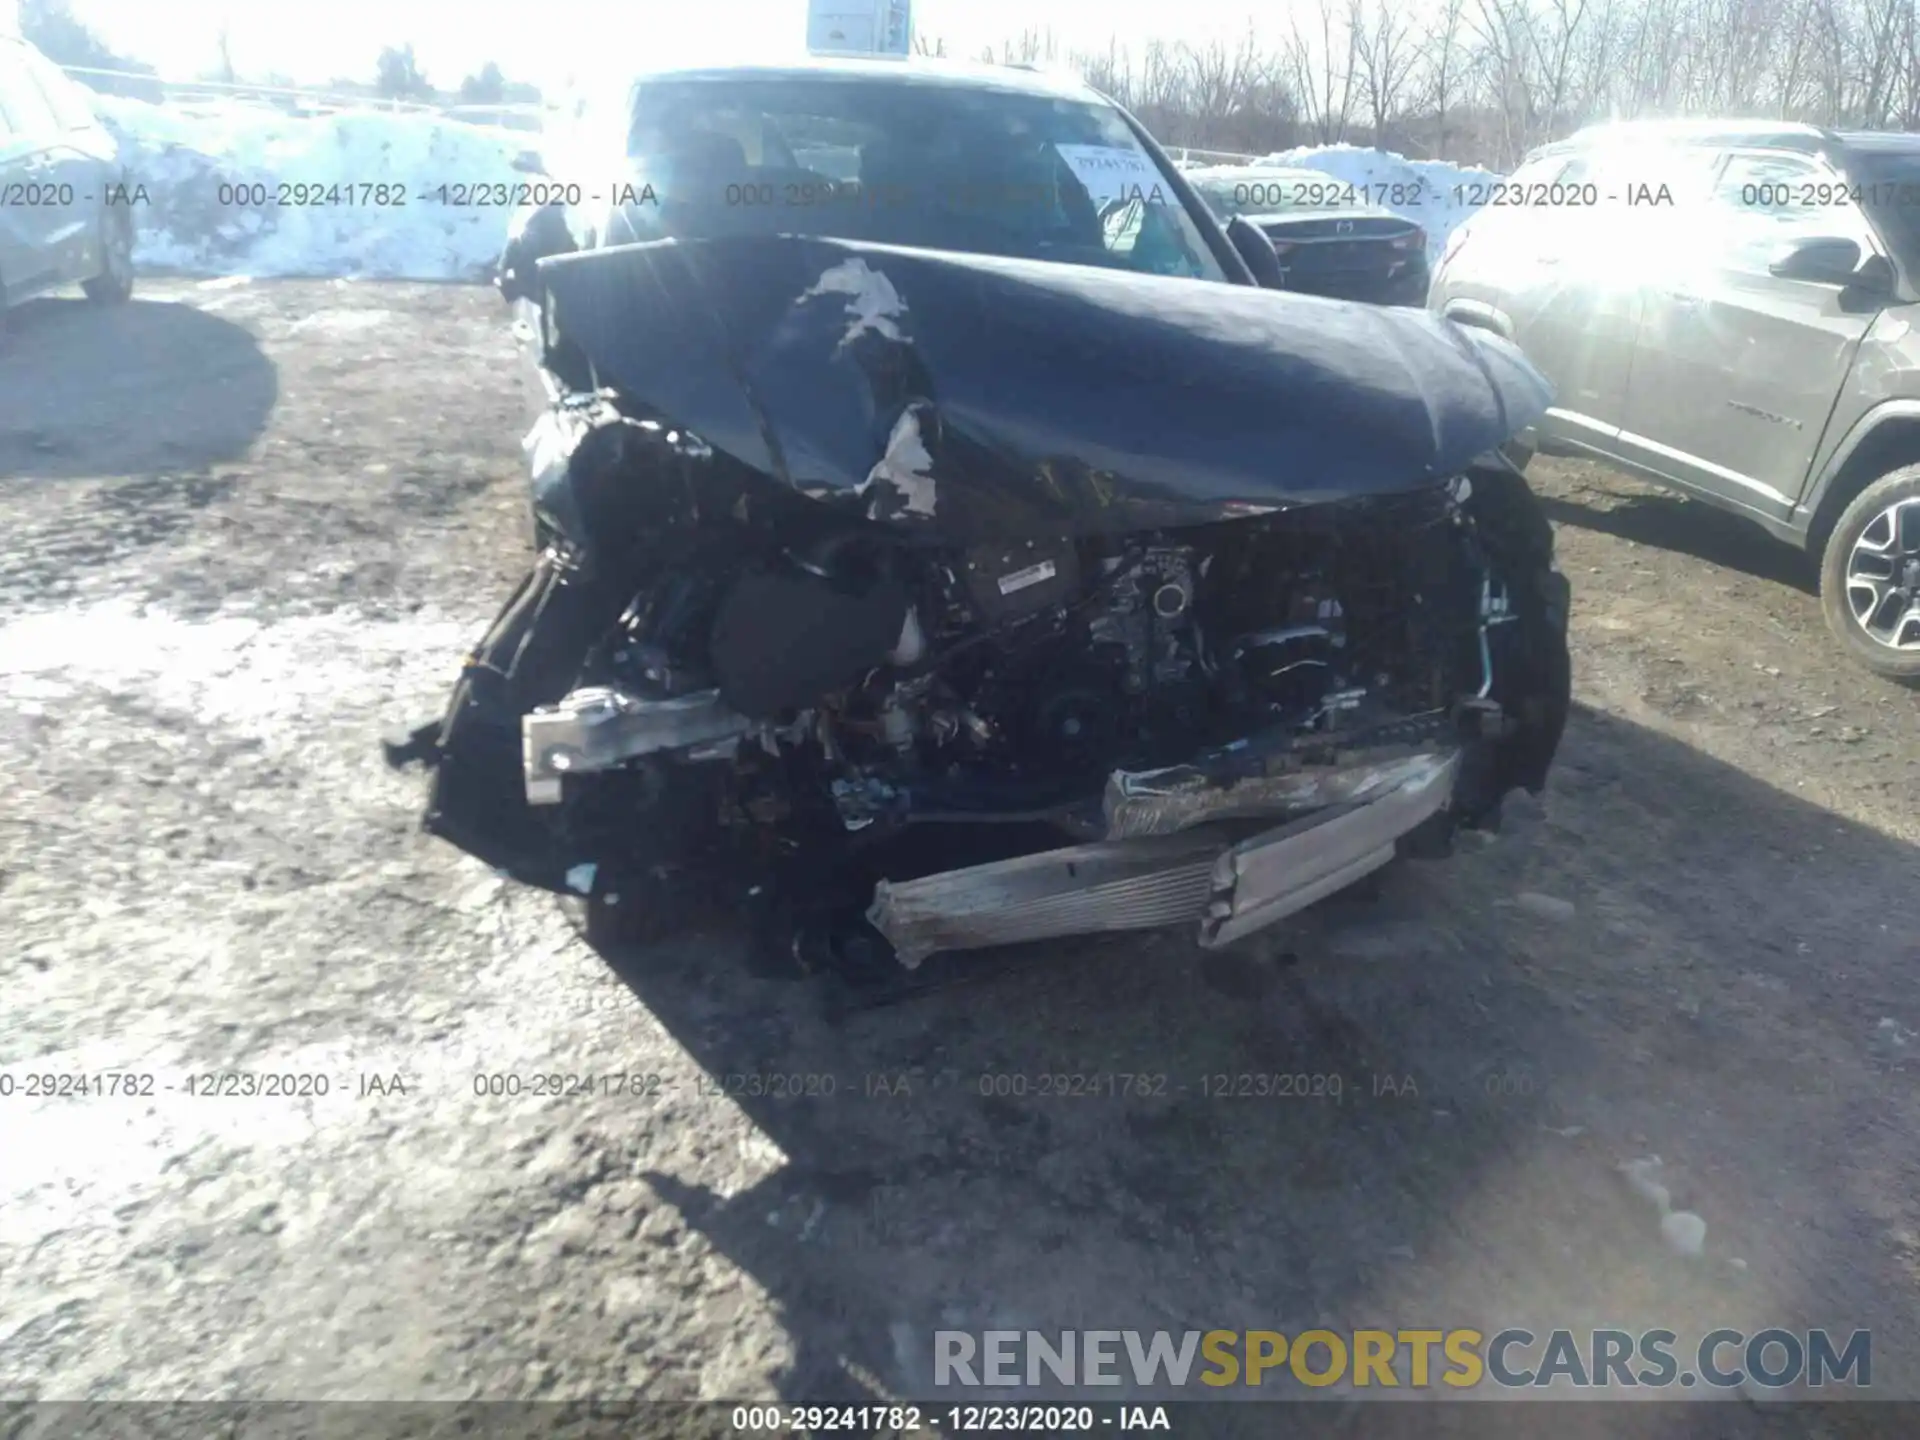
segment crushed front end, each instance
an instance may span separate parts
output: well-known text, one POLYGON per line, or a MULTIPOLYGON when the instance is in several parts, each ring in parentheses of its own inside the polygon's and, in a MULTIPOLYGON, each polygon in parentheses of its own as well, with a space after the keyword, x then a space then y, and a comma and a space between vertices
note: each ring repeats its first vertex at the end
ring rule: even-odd
POLYGON ((1229 945, 1404 854, 1443 855, 1458 827, 1488 824, 1508 791, 1543 786, 1569 710, 1568 592, 1541 507, 1497 448, 1544 407, 1549 391, 1516 351, 1422 315, 1069 267, 787 238, 728 245, 650 244, 545 263, 547 348, 569 378, 528 444, 544 550, 473 656, 432 743, 430 829, 531 883, 618 898, 626 912, 670 912, 680 897, 712 887, 865 928, 909 968, 932 953, 1089 932, 1189 924, 1203 946, 1229 945))

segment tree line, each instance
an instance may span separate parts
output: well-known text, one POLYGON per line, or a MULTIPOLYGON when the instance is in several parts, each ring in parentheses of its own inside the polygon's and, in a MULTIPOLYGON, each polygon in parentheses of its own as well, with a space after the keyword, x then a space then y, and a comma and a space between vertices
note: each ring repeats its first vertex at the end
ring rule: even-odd
MULTIPOLYGON (((1031 30, 984 52, 991 62, 1064 64, 1127 106, 1166 144, 1256 154, 1298 146, 1346 142, 1506 170, 1528 150, 1597 119, 1693 114, 1775 118, 1862 129, 1920 130, 1920 0, 1433 0, 1417 18, 1396 0, 1297 0, 1284 27, 1202 45, 1112 40, 1101 50, 1066 49, 1049 30, 1031 30)), ((72 13, 69 0, 20 0, 21 31, 58 63, 143 73, 140 80, 89 82, 159 100, 151 67, 114 53, 72 13)), ((330 88, 397 99, 442 100, 408 44, 380 51, 371 82, 334 81, 330 88)), ((459 82, 456 94, 467 103, 535 101, 538 88, 511 81, 492 63, 459 82)), ((231 83, 238 71, 224 24, 214 38, 214 77, 231 83)), ((944 43, 921 36, 916 49, 944 55, 944 43)))
MULTIPOLYGON (((18 0, 19 32, 58 65, 125 73, 120 77, 85 75, 78 77, 94 88, 159 103, 165 93, 153 66, 115 52, 96 31, 73 14, 70 0, 18 0)), ((326 88, 347 95, 360 94, 432 102, 445 99, 422 70, 411 43, 383 48, 377 57, 371 82, 337 77, 326 88)), ((489 61, 477 72, 463 77, 453 95, 466 104, 538 102, 539 87, 509 80, 497 63, 489 61)), ((244 75, 236 63, 229 25, 222 20, 210 38, 215 62, 197 78, 232 86, 243 82, 287 89, 297 88, 291 78, 280 74, 244 75)))
MULTIPOLYGON (((1842 128, 1920 130, 1920 0, 1435 0, 1418 20, 1394 0, 1298 0, 1284 29, 1230 43, 1111 42, 1104 50, 1067 50, 1047 30, 1032 30, 981 55, 992 62, 1064 64, 1125 105, 1165 144, 1258 154, 1295 146, 1345 142, 1508 170, 1531 148, 1608 118, 1697 115, 1796 120, 1842 128)), ((927 39, 915 48, 945 54, 943 43, 927 39)))
MULTIPOLYGON (((410 42, 400 46, 388 46, 381 51, 377 60, 373 92, 384 98, 432 101, 443 98, 422 69, 410 42)), ((487 61, 478 72, 467 75, 461 80, 455 93, 460 102, 470 104, 489 104, 537 102, 542 98, 539 88, 529 83, 509 81, 496 61, 487 61)))

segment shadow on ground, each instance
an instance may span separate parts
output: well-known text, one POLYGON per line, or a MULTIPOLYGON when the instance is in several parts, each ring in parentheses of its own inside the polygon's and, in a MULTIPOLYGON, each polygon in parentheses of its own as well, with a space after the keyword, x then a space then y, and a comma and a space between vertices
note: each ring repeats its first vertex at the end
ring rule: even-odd
POLYGON ((1586 496, 1608 498, 1605 505, 1548 494, 1539 495, 1544 511, 1554 523, 1573 526, 1688 556, 1812 594, 1818 594, 1817 565, 1805 553, 1774 539, 1749 521, 1681 496, 1654 493, 1625 495, 1587 489, 1586 496))
POLYGON ((138 480, 203 471, 218 463, 238 459, 261 434, 278 396, 277 372, 251 333, 229 320, 186 304, 136 299, 125 306, 98 306, 83 300, 49 299, 29 303, 8 314, 7 334, 0 341, 0 475, 53 479, 112 476, 138 480))
MULTIPOLYGON (((825 1015, 806 986, 751 978, 724 935, 602 956, 788 1160, 746 1192, 716 1195, 656 1173, 649 1182, 771 1295, 797 1348, 782 1394, 815 1403, 890 1391, 948 1403, 982 1394, 932 1387, 935 1329, 1281 1329, 1478 1325, 1689 1327, 1888 1323, 1907 1312, 1883 1237, 1886 1176, 1920 1189, 1873 1037, 1875 1018, 1914 999, 1909 937, 1920 930, 1914 852, 1635 723, 1577 711, 1549 796, 1491 845, 1394 872, 1372 901, 1339 901, 1227 977, 1176 936, 1056 946, 983 982, 869 1013, 825 1015), (1674 1201, 1709 1218, 1709 1260, 1682 1264, 1661 1244, 1658 1214, 1621 1180, 1619 1163, 1650 1150, 1686 1166, 1674 1201), (1570 913, 1515 903, 1527 891, 1567 901, 1570 913), (1267 1096, 1217 1098, 1248 1075, 1267 1096)), ((1607 1408, 1609 1436, 1826 1434, 1737 1406, 1607 1408)), ((1241 1410, 1178 1433, 1271 1434, 1271 1415, 1241 1410)), ((1894 1374, 1898 1329, 1881 1329, 1880 1374, 1894 1374)), ((1503 1434, 1480 1407, 1461 1434, 1503 1434)))

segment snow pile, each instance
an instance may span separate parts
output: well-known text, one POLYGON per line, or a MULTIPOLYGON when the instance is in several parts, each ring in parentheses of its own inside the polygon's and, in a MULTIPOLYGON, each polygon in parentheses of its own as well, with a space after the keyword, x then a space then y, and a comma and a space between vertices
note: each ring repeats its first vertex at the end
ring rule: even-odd
POLYGON ((1477 208, 1487 185, 1502 178, 1497 172, 1435 160, 1410 160, 1398 154, 1344 144, 1278 151, 1254 163, 1261 166, 1283 166, 1319 170, 1365 190, 1362 195, 1366 202, 1394 212, 1423 226, 1429 236, 1429 258, 1437 260, 1449 237, 1477 208))
POLYGON ((497 258, 510 212, 497 204, 444 204, 437 188, 487 186, 526 180, 511 167, 526 138, 418 112, 347 111, 306 119, 243 101, 184 109, 100 94, 94 101, 145 201, 134 195, 137 265, 197 274, 336 275, 430 280, 478 278, 497 258))

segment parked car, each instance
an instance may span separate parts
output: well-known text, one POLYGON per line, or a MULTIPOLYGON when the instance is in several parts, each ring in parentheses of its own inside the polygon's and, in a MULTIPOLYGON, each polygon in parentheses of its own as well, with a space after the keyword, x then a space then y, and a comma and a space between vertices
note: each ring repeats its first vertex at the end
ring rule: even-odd
MULTIPOLYGON (((1487 823, 1508 790, 1544 784, 1568 709, 1567 583, 1553 566, 1551 526, 1499 447, 1548 403, 1547 385, 1509 343, 1432 316, 1262 289, 1243 254, 1131 116, 1081 84, 1000 67, 843 60, 653 76, 635 87, 619 126, 633 183, 655 192, 520 227, 503 288, 535 303, 554 402, 526 441, 547 543, 469 662, 443 718, 389 752, 431 761, 428 829, 530 883, 589 892, 596 914, 659 918, 712 883, 736 906, 791 906, 796 936, 824 931, 911 968, 929 954, 1090 931, 1186 926, 1204 946, 1227 945, 1410 851, 1441 854, 1456 827, 1487 823)), ((1247 250, 1277 279, 1268 241, 1240 225, 1247 250)))
POLYGON ((111 304, 128 300, 134 286, 132 184, 118 158, 116 144, 99 120, 84 90, 22 38, 0 34, 0 325, 8 307, 59 286, 79 282, 90 299, 111 304))
POLYGON ((1559 396, 1527 440, 1543 452, 1593 455, 1741 516, 1815 557, 1826 624, 1847 653, 1882 676, 1920 682, 1920 332, 1920 135, 1861 133, 1766 121, 1692 121, 1599 126, 1531 154, 1448 243, 1429 296, 1433 311, 1513 338, 1554 383, 1559 396))
POLYGON ((1364 191, 1332 174, 1306 168, 1236 165, 1187 170, 1186 177, 1220 219, 1244 217, 1270 239, 1284 269, 1286 288, 1306 293, 1390 305, 1423 306, 1429 289, 1428 236, 1423 227, 1385 208, 1364 203, 1364 191))
POLYGON ((514 147, 512 169, 522 174, 535 175, 545 173, 542 147, 547 111, 543 105, 527 103, 503 104, 492 105, 476 104, 450 106, 442 112, 445 117, 487 131, 504 145, 514 147))

